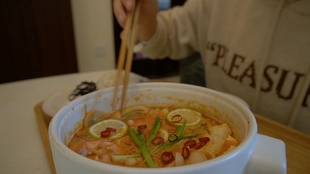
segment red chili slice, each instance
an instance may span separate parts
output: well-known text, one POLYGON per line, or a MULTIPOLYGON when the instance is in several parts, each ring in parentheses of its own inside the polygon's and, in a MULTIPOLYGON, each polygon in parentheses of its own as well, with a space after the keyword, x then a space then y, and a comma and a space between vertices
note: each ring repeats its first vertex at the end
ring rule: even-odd
POLYGON ((185 147, 189 146, 191 150, 192 149, 193 149, 197 144, 195 140, 189 140, 184 143, 184 147, 185 147))
POLYGON ((162 153, 161 157, 163 164, 168 164, 172 162, 173 160, 174 162, 174 157, 171 151, 167 152, 169 151, 166 151, 162 153))
POLYGON ((140 130, 146 129, 148 127, 145 125, 139 125, 138 128, 140 130))
POLYGON ((202 142, 208 143, 210 140, 210 138, 208 137, 203 137, 199 138, 199 141, 202 142))
POLYGON ((106 138, 110 137, 111 133, 110 131, 105 130, 101 132, 101 136, 102 138, 106 138))
POLYGON ((200 139, 199 137, 199 142, 196 146, 195 149, 197 149, 197 150, 201 148, 207 144, 210 140, 210 138, 208 137, 201 137, 200 139))
POLYGON ((186 147, 183 147, 182 151, 182 155, 184 159, 185 159, 189 158, 190 154, 190 150, 186 147))
POLYGON ((169 142, 173 142, 177 140, 178 138, 178 136, 174 134, 170 134, 168 138, 169 142))
POLYGON ((160 145, 164 143, 164 139, 161 137, 156 137, 152 140, 152 144, 155 145, 160 145))
POLYGON ((116 132, 116 129, 114 128, 108 127, 107 126, 106 131, 115 132, 116 132))
POLYGON ((178 114, 176 115, 175 115, 171 118, 171 122, 174 123, 178 123, 182 120, 182 116, 178 114))

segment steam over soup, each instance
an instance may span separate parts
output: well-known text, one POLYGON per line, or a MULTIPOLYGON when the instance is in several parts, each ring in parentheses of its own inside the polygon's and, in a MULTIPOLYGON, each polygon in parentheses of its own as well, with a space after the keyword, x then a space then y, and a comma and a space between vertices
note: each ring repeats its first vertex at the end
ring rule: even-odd
POLYGON ((185 165, 196 163, 212 159, 229 151, 235 148, 239 143, 229 127, 225 123, 221 123, 201 113, 191 109, 185 108, 167 108, 151 107, 140 105, 126 107, 122 113, 119 111, 110 114, 106 114, 101 111, 91 110, 85 116, 83 126, 79 131, 75 133, 68 146, 72 150, 81 155, 94 160, 106 163, 123 166, 136 167, 167 167, 185 165))

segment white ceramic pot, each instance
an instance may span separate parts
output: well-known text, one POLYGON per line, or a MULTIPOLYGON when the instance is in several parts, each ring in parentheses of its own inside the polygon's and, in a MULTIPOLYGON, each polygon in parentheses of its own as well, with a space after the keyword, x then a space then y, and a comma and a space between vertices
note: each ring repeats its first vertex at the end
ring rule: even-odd
POLYGON ((97 162, 82 156, 70 150, 66 145, 76 130, 82 125, 85 109, 89 110, 96 109, 108 112, 112 112, 111 103, 114 89, 110 88, 88 94, 70 103, 59 111, 51 121, 49 129, 49 135, 57 174, 83 174, 87 173, 96 174, 191 174, 223 174, 227 173, 232 174, 240 174, 244 171, 252 152, 256 145, 257 137, 257 125, 254 117, 250 110, 241 102, 221 93, 205 88, 190 85, 171 83, 143 83, 129 86, 127 96, 126 106, 141 104, 156 106, 165 106, 170 105, 196 108, 214 116, 215 118, 227 123, 233 131, 242 141, 239 146, 233 150, 223 155, 207 161, 195 164, 178 167, 162 168, 139 168, 123 167, 97 162))

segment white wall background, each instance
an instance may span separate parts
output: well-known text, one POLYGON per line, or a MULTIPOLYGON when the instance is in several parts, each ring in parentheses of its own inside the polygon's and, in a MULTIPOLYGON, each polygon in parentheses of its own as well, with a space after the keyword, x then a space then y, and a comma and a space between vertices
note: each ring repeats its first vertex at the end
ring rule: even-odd
POLYGON ((112 0, 71 0, 72 11, 73 19, 73 24, 75 35, 75 39, 78 63, 78 68, 80 72, 95 71, 102 70, 115 69, 114 39, 113 26, 113 19, 112 0))

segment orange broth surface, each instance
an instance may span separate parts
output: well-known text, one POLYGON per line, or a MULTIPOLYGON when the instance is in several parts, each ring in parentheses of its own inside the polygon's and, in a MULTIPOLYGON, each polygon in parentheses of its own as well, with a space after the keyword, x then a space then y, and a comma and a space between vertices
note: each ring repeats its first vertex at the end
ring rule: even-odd
POLYGON ((110 164, 131 167, 138 167, 145 168, 150 167, 141 153, 141 149, 135 142, 128 131, 129 129, 133 129, 142 139, 142 141, 146 142, 150 136, 153 125, 157 116, 160 120, 160 128, 155 137, 159 137, 163 144, 174 144, 168 146, 165 148, 160 148, 162 144, 157 144, 153 141, 145 146, 149 154, 148 158, 151 158, 157 167, 168 167, 191 164, 204 161, 209 160, 229 151, 236 147, 239 143, 227 125, 201 113, 201 120, 197 125, 191 126, 185 126, 183 133, 178 137, 175 136, 176 132, 180 126, 174 124, 166 118, 168 113, 178 108, 168 107, 170 108, 154 107, 144 106, 147 107, 147 112, 132 111, 122 119, 117 117, 115 113, 111 113, 105 120, 110 119, 119 119, 126 123, 128 128, 124 135, 116 139, 102 138, 96 139, 89 135, 89 127, 93 126, 84 126, 74 134, 68 145, 69 148, 77 153, 90 159, 110 164), (141 154, 135 157, 124 158, 120 160, 115 160, 112 157, 118 156, 131 155, 134 154, 141 154), (186 143, 190 140, 194 140, 196 145, 189 146, 186 143), (201 143, 200 138, 205 138, 209 139, 207 143, 201 143), (173 155, 166 158, 163 154, 167 154, 167 152, 173 155), (171 158, 167 162, 167 158, 171 158))

